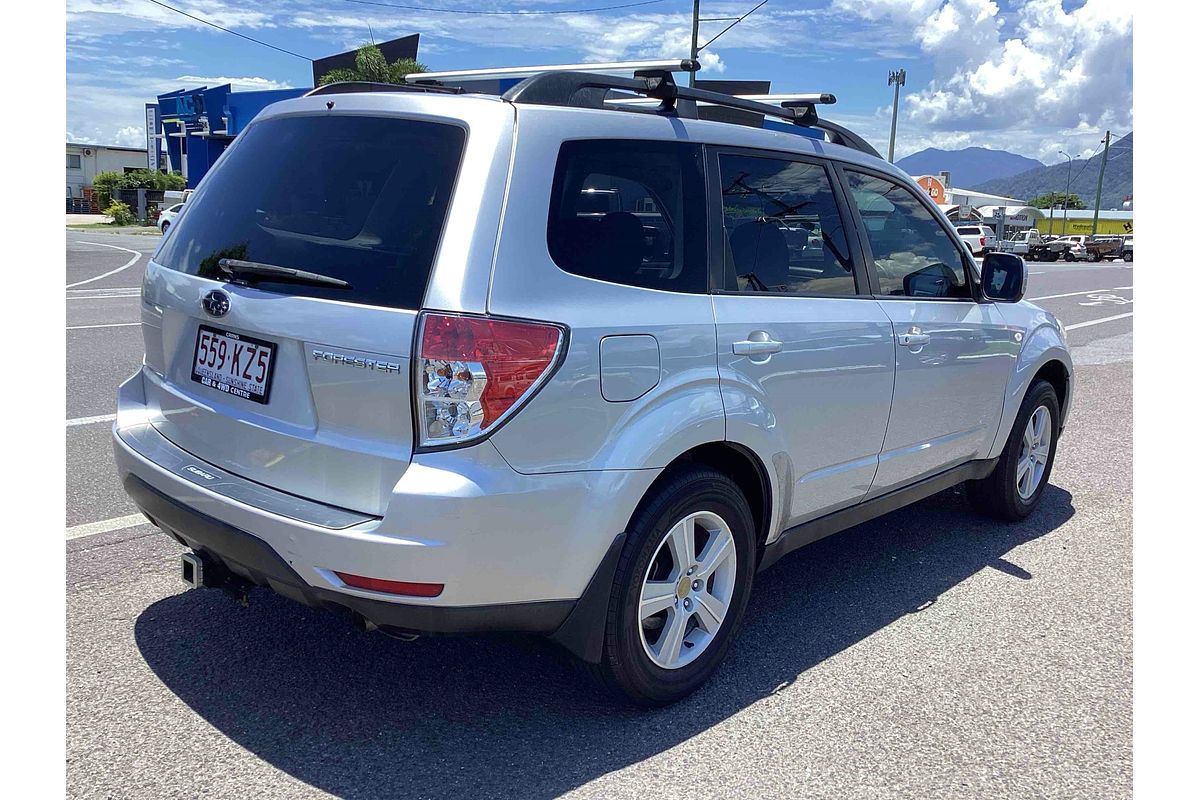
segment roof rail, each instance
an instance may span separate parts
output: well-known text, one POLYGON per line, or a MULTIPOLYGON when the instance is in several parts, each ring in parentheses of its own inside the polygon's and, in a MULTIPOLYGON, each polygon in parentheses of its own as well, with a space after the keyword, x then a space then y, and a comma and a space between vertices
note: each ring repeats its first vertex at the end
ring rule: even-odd
POLYGON ((636 71, 633 79, 583 72, 547 72, 531 76, 504 94, 503 98, 511 102, 589 108, 605 108, 608 104, 637 106, 646 104, 648 100, 658 100, 659 104, 653 113, 697 118, 696 104, 706 104, 736 109, 782 119, 799 126, 822 130, 832 142, 880 158, 879 153, 861 137, 840 125, 818 118, 815 105, 833 103, 837 99, 831 94, 793 95, 784 100, 782 96, 765 96, 778 104, 706 90, 677 86, 670 71, 648 69, 636 71), (634 92, 648 98, 608 98, 608 92, 613 89, 634 92))
POLYGON ((461 94, 465 91, 460 87, 449 87, 430 85, 410 85, 360 81, 345 81, 331 83, 316 87, 303 96, 310 96, 349 93, 372 92, 427 92, 457 94, 461 94))
POLYGON ((447 81, 525 78, 547 72, 621 72, 632 73, 644 70, 695 72, 701 68, 699 62, 691 59, 640 61, 553 65, 504 67, 436 72, 411 73, 403 76, 407 84, 434 84, 447 81))

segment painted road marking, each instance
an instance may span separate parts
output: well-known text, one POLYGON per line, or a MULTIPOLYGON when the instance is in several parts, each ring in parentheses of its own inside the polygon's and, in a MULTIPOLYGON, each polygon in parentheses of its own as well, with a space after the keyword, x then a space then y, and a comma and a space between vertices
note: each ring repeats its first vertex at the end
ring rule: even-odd
POLYGON ((1098 306, 1108 304, 1120 305, 1131 304, 1134 300, 1110 293, 1095 293, 1088 295, 1088 300, 1079 302, 1079 306, 1098 306))
POLYGON ((1107 317, 1088 321, 1065 326, 1064 329, 1068 331, 1126 318, 1133 316, 1133 312, 1130 312, 1107 317))
POLYGON ((132 326, 140 326, 142 322, 128 322, 126 323, 115 323, 75 326, 67 326, 66 330, 78 330, 102 328, 127 327, 132 326))
POLYGON ((1074 292, 1039 297, 1025 298, 1031 301, 1035 301, 1083 295, 1096 293, 1129 290, 1135 288, 1132 286, 1118 287, 1110 289, 1096 289, 1074 292))
POLYGON ((66 427, 69 427, 115 421, 116 414, 110 414, 86 417, 73 418, 66 420, 66 427))
POLYGON ((135 264, 142 256, 140 252, 126 248, 113 245, 87 241, 77 240, 76 243, 81 244, 105 247, 113 249, 121 250, 128 253, 132 253, 134 257, 122 266, 103 274, 67 285, 67 289, 90 283, 120 272, 135 264))
POLYGON ((66 528, 66 540, 71 540, 103 533, 130 528, 145 524, 150 524, 148 519, 143 515, 139 513, 66 528))
POLYGON ((130 288, 123 287, 114 289, 83 289, 67 290, 67 300, 97 299, 139 297, 141 293, 141 289, 136 287, 130 288))

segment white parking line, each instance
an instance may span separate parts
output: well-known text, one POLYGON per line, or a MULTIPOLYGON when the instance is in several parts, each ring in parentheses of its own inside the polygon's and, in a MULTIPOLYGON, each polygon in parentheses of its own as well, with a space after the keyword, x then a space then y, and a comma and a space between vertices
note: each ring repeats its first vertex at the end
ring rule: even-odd
POLYGON ((1052 299, 1104 292, 1129 290, 1135 288, 1132 286, 1118 287, 1110 289, 1107 288, 1095 289, 1046 296, 1027 298, 1028 300, 1033 301, 1052 299))
POLYGON ((75 326, 67 326, 65 330, 78 330, 102 328, 127 327, 132 326, 139 326, 143 323, 137 322, 129 322, 125 323, 115 323, 75 326))
POLYGON ((1068 331, 1084 327, 1086 327, 1130 317, 1134 316, 1132 312, 1121 314, 1103 318, 1092 320, 1065 326, 1064 329, 1068 331))
POLYGON ((94 416, 66 419, 66 427, 70 427, 115 421, 116 414, 110 414, 94 416))
POLYGON ((66 541, 107 532, 125 529, 145 524, 150 524, 146 517, 140 513, 66 528, 66 541))
POLYGON ((141 258, 142 254, 137 251, 122 247, 101 243, 77 240, 77 244, 82 244, 106 247, 134 254, 133 258, 120 267, 100 275, 84 280, 69 284, 65 287, 68 289, 96 281, 122 271, 133 265, 141 258))
POLYGON ((79 289, 67 290, 67 300, 99 299, 139 297, 141 293, 141 289, 136 287, 129 288, 121 287, 123 288, 105 289, 79 289))

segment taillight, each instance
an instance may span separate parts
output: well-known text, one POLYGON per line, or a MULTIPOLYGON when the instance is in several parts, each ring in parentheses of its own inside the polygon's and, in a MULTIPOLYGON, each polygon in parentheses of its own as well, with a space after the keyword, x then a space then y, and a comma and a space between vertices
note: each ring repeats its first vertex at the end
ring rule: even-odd
POLYGON ((420 445, 437 445, 468 441, 490 431, 518 404, 535 392, 551 371, 563 339, 563 329, 551 324, 434 313, 422 314, 419 342, 416 402, 420 445))

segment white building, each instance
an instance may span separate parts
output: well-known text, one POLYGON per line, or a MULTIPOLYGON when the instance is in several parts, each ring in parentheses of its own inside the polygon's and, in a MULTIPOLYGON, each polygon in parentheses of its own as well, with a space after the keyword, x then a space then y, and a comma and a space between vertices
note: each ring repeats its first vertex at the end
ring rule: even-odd
POLYGON ((82 188, 92 186, 96 173, 108 171, 128 172, 148 168, 147 149, 66 142, 66 197, 82 197, 82 188))
POLYGON ((949 186, 949 173, 943 173, 938 176, 925 175, 913 177, 952 222, 982 222, 996 227, 1000 210, 1003 209, 1006 231, 1028 228, 1038 225, 1045 219, 1045 214, 1040 210, 1027 205, 1018 199, 949 186))

